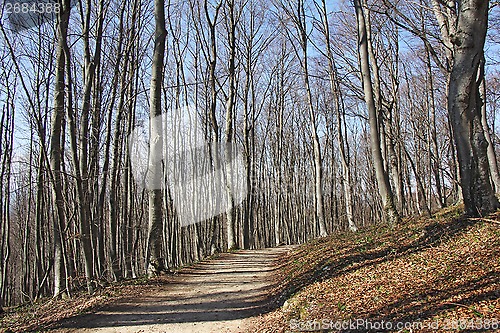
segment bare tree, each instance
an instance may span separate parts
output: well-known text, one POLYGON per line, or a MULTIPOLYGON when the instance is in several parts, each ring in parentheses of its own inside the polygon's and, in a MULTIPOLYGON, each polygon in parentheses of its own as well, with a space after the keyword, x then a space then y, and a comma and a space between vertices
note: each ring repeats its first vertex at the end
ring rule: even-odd
POLYGON ((14 139, 14 128, 15 108, 14 104, 15 90, 9 81, 14 78, 9 75, 10 71, 3 67, 3 72, 1 77, 5 83, 2 83, 2 94, 5 94, 5 99, 1 106, 0 119, 0 197, 3 198, 0 203, 0 277, 0 314, 3 310, 4 300, 6 299, 8 287, 8 273, 11 265, 9 261, 11 258, 11 216, 10 212, 11 200, 11 183, 12 163, 14 139))
MULTIPOLYGON (((166 35, 165 18, 165 4, 164 0, 155 0, 154 4, 155 20, 154 52, 153 56, 152 73, 150 91, 150 159, 148 171, 153 178, 152 185, 156 187, 160 185, 158 182, 162 181, 162 164, 154 159, 159 156, 163 156, 163 136, 162 121, 158 121, 158 117, 162 116, 162 107, 161 103, 165 46, 166 35)), ((158 188, 149 189, 149 215, 148 248, 149 253, 147 271, 150 276, 159 274, 161 272, 166 270, 162 250, 163 220, 163 190, 158 188)))
POLYGON ((70 0, 60 0, 61 9, 58 15, 58 42, 54 93, 53 111, 51 125, 50 150, 50 162, 53 190, 53 201, 56 207, 56 217, 54 221, 54 289, 53 293, 54 297, 58 297, 67 290, 63 253, 63 231, 66 226, 63 191, 62 184, 62 149, 63 144, 61 141, 63 125, 63 121, 65 114, 65 78, 66 62, 69 61, 66 57, 68 27, 71 7, 70 6, 70 0))
POLYGON ((236 153, 233 149, 233 144, 235 111, 236 95, 237 94, 236 87, 236 32, 237 16, 234 0, 226 0, 225 6, 227 25, 229 59, 228 60, 228 75, 229 83, 228 92, 226 95, 226 109, 225 144, 225 162, 227 170, 225 177, 226 177, 226 182, 227 208, 226 215, 227 245, 228 249, 233 249, 238 248, 235 226, 234 195, 232 191, 234 180, 231 160, 233 155, 236 153))
POLYGON ((322 238, 328 235, 325 220, 325 213, 323 187, 323 172, 321 146, 318 131, 319 120, 318 114, 314 107, 313 95, 311 90, 308 57, 308 37, 305 7, 304 1, 300 0, 298 2, 285 5, 283 7, 286 13, 292 21, 298 36, 292 37, 289 32, 289 37, 294 46, 298 41, 298 48, 294 48, 296 54, 303 72, 304 85, 306 92, 307 104, 310 126, 310 130, 313 146, 315 183, 315 195, 316 217, 319 228, 319 233, 322 238))
POLYGON ((334 99, 337 122, 336 131, 337 129, 337 142, 340 154, 342 170, 342 183, 345 199, 346 215, 349 229, 352 231, 357 231, 357 227, 354 221, 353 210, 352 183, 351 166, 350 166, 348 145, 346 148, 346 140, 343 136, 348 134, 344 132, 345 114, 343 97, 339 82, 338 72, 330 41, 330 31, 326 1, 322 0, 321 5, 316 6, 319 12, 322 25, 322 31, 325 41, 326 50, 325 55, 328 62, 328 71, 330 80, 330 88, 334 99))
POLYGON ((365 3, 361 0, 354 0, 357 22, 359 50, 359 57, 365 101, 367 105, 370 125, 370 144, 377 182, 383 203, 385 216, 389 224, 393 225, 399 222, 400 217, 395 205, 393 193, 390 185, 388 172, 385 168, 381 150, 380 135, 380 125, 378 121, 379 117, 375 102, 372 83, 372 77, 371 73, 367 31, 365 15, 365 3))

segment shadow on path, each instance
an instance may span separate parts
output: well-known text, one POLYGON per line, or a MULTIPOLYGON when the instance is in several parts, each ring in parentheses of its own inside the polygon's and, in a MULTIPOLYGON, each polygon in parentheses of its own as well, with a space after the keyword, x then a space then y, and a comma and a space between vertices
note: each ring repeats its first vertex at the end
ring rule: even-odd
POLYGON ((157 288, 152 292, 137 298, 127 298, 91 314, 81 315, 63 320, 55 327, 71 331, 93 331, 100 328, 114 328, 121 332, 137 332, 137 327, 145 325, 166 331, 170 329, 177 331, 184 330, 178 325, 183 323, 198 324, 197 332, 212 332, 213 330, 202 330, 203 323, 211 323, 213 327, 217 322, 230 321, 247 318, 271 311, 269 290, 274 286, 273 270, 277 269, 275 265, 279 257, 291 247, 279 247, 270 249, 256 250, 247 250, 229 254, 222 254, 219 258, 209 261, 200 263, 182 270, 172 278, 172 282, 157 288))

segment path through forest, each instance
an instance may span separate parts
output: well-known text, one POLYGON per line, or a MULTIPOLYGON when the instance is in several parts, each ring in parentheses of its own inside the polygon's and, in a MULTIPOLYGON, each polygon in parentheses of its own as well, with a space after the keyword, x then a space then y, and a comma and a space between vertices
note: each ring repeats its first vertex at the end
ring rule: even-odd
POLYGON ((249 250, 222 254, 216 259, 203 262, 182 270, 172 278, 172 282, 161 286, 146 295, 127 298, 94 313, 71 318, 64 321, 56 332, 119 332, 123 333, 156 332, 201 332, 243 332, 250 318, 269 310, 268 290, 273 284, 272 274, 276 267, 276 262, 280 255, 288 251, 290 246, 258 250, 249 250))

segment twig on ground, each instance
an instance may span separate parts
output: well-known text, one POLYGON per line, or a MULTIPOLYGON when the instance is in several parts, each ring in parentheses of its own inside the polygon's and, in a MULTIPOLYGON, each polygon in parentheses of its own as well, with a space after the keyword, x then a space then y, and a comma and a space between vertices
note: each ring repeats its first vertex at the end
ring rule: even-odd
POLYGON ((492 220, 493 219, 481 218, 469 218, 469 220, 478 221, 490 222, 491 223, 500 224, 500 221, 492 220))
POLYGON ((484 316, 481 312, 470 306, 464 305, 464 304, 449 302, 445 302, 442 304, 449 305, 453 305, 465 308, 473 312, 477 315, 481 316, 482 317, 484 316))

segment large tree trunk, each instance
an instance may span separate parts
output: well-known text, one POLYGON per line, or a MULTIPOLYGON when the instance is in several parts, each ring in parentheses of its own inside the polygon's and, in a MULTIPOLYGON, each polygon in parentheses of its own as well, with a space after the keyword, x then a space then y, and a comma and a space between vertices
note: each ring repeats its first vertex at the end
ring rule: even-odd
POLYGON ((385 217, 389 224, 393 225, 399 222, 400 218, 399 214, 396 208, 388 174, 384 166, 384 161, 382 156, 380 138, 380 130, 378 122, 378 113, 376 108, 372 84, 366 25, 363 6, 361 0, 354 0, 357 20, 359 57, 364 92, 369 116, 370 130, 370 146, 375 169, 376 177, 380 194, 382 199, 385 217))
POLYGON ((150 90, 150 142, 149 183, 149 225, 148 250, 149 254, 147 271, 149 276, 158 275, 161 271, 165 271, 165 265, 161 247, 162 242, 163 222, 163 192, 160 182, 164 181, 162 169, 162 163, 156 158, 163 155, 163 131, 162 121, 158 121, 157 117, 161 117, 162 111, 161 99, 163 76, 163 67, 165 48, 166 31, 165 26, 165 5, 164 0, 155 0, 155 43, 152 67, 152 74, 150 90))
POLYGON ((454 60, 450 78, 448 98, 448 111, 450 116, 458 158, 464 205, 466 214, 472 216, 481 216, 495 210, 500 206, 490 181, 490 172, 487 153, 488 143, 485 138, 481 120, 481 111, 483 102, 480 96, 479 87, 483 74, 480 70, 480 63, 483 57, 483 52, 487 28, 489 0, 464 0, 459 2, 458 15, 456 33, 452 39, 454 50, 454 60))

